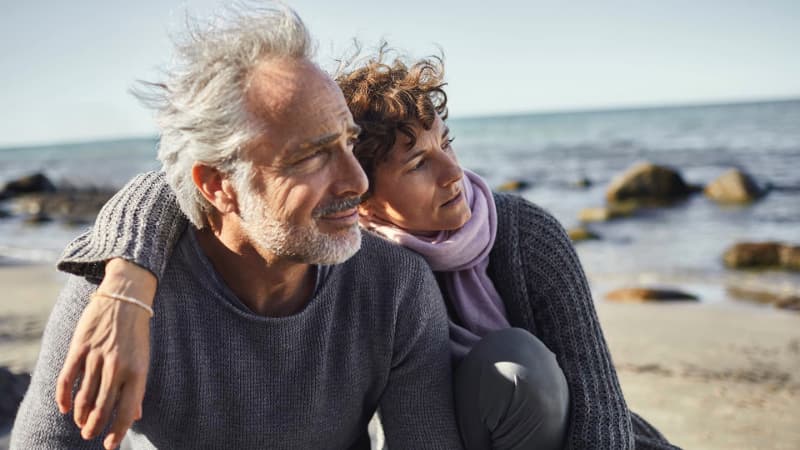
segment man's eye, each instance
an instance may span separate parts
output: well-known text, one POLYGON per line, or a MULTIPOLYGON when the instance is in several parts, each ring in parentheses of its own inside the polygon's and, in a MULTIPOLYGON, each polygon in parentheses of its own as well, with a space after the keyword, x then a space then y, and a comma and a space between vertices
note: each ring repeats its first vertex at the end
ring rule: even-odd
POLYGON ((442 146, 442 148, 443 150, 448 149, 450 148, 452 143, 455 139, 455 137, 445 140, 442 146))
POLYGON ((347 144, 350 146, 355 146, 359 141, 359 140, 358 136, 353 136, 349 138, 348 139, 347 144))
POLYGON ((319 150, 304 157, 297 161, 296 164, 301 164, 315 159, 320 156, 321 156, 326 152, 323 150, 319 150))
POLYGON ((425 165, 426 161, 426 159, 425 158, 421 158, 413 167, 411 170, 413 171, 417 170, 421 168, 425 165))

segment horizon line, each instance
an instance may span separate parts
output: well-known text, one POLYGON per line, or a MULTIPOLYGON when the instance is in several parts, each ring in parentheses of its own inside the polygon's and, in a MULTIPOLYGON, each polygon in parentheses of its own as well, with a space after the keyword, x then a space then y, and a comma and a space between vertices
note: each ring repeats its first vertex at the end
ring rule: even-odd
MULTIPOLYGON (((647 103, 603 106, 551 108, 517 111, 469 114, 453 116, 449 120, 474 120, 531 116, 539 116, 569 114, 583 114, 621 112, 629 112, 653 110, 729 106, 738 106, 777 103, 788 103, 800 101, 800 95, 773 97, 765 97, 744 99, 693 101, 666 103, 647 103)), ((29 149, 56 146, 80 145, 94 143, 113 143, 118 142, 151 139, 158 140, 159 134, 151 134, 131 135, 112 137, 99 136, 92 138, 82 138, 21 143, 0 143, 0 151, 29 149)))

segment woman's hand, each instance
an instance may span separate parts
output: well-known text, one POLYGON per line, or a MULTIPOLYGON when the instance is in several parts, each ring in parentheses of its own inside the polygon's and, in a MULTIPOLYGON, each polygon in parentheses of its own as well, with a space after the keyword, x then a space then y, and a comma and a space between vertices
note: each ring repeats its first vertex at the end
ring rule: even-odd
MULTIPOLYGON (((149 363, 150 340, 149 313, 141 307, 126 302, 100 297, 90 301, 77 324, 64 365, 59 375, 56 390, 56 401, 62 414, 66 414, 72 406, 72 390, 78 377, 82 374, 80 387, 75 396, 74 407, 74 419, 84 439, 93 439, 106 427, 112 411, 116 408, 116 418, 104 443, 105 448, 110 450, 116 448, 134 421, 140 419, 149 363)), ((145 269, 121 259, 112 259, 106 265, 105 276, 98 289, 102 292, 120 294, 136 298, 152 306, 157 284, 155 276, 145 269)))

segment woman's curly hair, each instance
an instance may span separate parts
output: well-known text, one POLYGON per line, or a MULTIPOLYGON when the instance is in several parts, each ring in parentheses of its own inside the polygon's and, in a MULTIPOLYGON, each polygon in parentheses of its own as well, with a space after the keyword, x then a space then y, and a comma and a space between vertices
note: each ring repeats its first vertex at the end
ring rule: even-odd
POLYGON ((373 191, 375 167, 386 159, 400 132, 409 139, 409 149, 416 144, 416 137, 411 127, 417 123, 426 130, 430 130, 438 113, 444 121, 447 117, 447 98, 445 92, 443 56, 433 56, 410 63, 383 44, 375 57, 370 58, 352 70, 346 66, 337 73, 336 80, 343 93, 355 121, 362 129, 358 142, 354 148, 354 153, 368 177, 370 188, 367 196, 373 191))

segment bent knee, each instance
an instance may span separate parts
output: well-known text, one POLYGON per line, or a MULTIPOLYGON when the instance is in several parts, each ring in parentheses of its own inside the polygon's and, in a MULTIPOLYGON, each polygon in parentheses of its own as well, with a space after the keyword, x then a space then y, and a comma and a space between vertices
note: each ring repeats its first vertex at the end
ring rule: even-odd
POLYGON ((472 358, 471 364, 479 374, 480 391, 486 396, 496 398, 483 401, 511 403, 514 396, 522 400, 517 403, 545 420, 560 421, 565 419, 569 406, 569 391, 566 379, 553 353, 536 337, 527 331, 519 328, 511 328, 490 333, 480 342, 466 358, 472 358))

